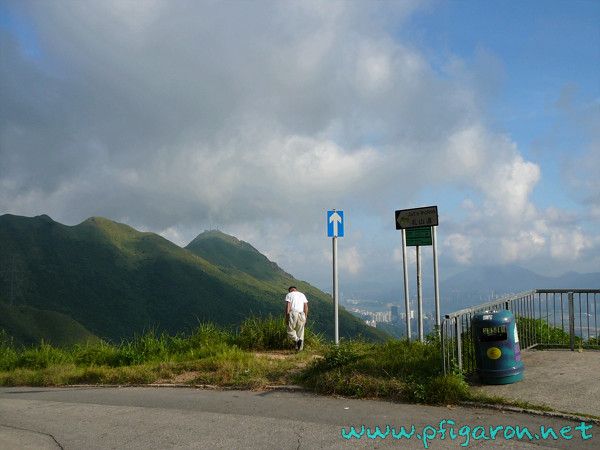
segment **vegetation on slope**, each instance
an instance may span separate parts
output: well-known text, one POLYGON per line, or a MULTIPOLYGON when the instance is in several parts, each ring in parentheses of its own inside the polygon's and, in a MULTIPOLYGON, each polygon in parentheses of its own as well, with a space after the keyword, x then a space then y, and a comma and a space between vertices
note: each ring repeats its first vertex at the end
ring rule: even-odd
MULTIPOLYGON (((214 265, 241 283, 248 283, 250 288, 261 292, 264 299, 269 299, 278 305, 275 314, 281 314, 283 294, 289 286, 294 285, 307 295, 310 303, 310 309, 309 320, 315 329, 329 338, 333 338, 333 309, 330 295, 323 292, 306 282, 298 280, 284 271, 276 264, 268 259, 249 244, 221 232, 213 230, 202 233, 188 245, 186 249, 214 265)), ((343 307, 339 309, 340 337, 353 338, 361 337, 369 340, 382 341, 390 337, 387 333, 368 327, 359 319, 347 312, 343 307)))
POLYGON ((27 306, 13 306, 0 301, 0 330, 4 330, 9 335, 13 337, 15 341, 28 345, 38 344, 42 340, 59 347, 72 345, 76 343, 97 341, 99 339, 73 319, 63 314, 52 311, 46 311, 27 306))
POLYGON ((13 345, 7 337, 0 336, 0 385, 8 386, 23 385, 49 386, 86 383, 92 384, 182 383, 191 385, 206 384, 244 389, 279 385, 300 384, 308 389, 327 394, 339 394, 354 397, 384 398, 407 401, 434 403, 452 403, 468 397, 467 386, 459 375, 442 376, 439 361, 439 344, 433 340, 424 344, 395 341, 379 344, 355 340, 342 341, 339 347, 324 342, 322 337, 307 330, 305 350, 298 353, 291 349, 291 345, 281 327, 281 319, 268 319, 249 318, 237 332, 210 324, 199 325, 191 334, 171 336, 164 334, 148 333, 115 345, 103 341, 64 348, 57 348, 45 343, 34 347, 21 347, 13 345))
MULTIPOLYGON (((64 226, 45 216, 30 218, 5 215, 0 217, 0 246, 3 250, 0 256, 0 293, 16 292, 13 304, 39 310, 56 312, 72 319, 94 335, 115 343, 151 328, 173 334, 191 330, 202 322, 211 322, 222 326, 238 325, 251 316, 283 315, 282 301, 288 286, 294 284, 306 291, 312 306, 309 322, 316 330, 331 336, 333 328, 331 300, 328 295, 305 283, 293 279, 248 244, 221 233, 202 235, 195 240, 196 248, 184 249, 153 233, 143 233, 125 225, 101 218, 91 218, 76 226, 64 226)), ((365 325, 344 310, 340 315, 340 328, 345 336, 362 335, 369 339, 384 339, 384 334, 365 325)), ((7 330, 22 329, 28 326, 21 315, 11 315, 11 322, 3 326, 7 330)), ((49 329, 45 339, 58 343, 59 339, 49 329)), ((21 335, 16 333, 15 338, 21 340, 21 335)))

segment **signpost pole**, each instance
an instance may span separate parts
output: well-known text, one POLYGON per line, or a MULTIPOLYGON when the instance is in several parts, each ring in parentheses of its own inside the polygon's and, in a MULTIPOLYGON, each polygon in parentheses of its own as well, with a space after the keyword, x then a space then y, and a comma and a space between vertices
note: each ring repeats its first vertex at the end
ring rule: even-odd
POLYGON ((335 344, 339 346, 339 333, 338 310, 338 282, 337 259, 337 238, 335 235, 332 239, 333 263, 333 289, 334 311, 334 336, 335 344))
POLYGON ((423 310, 422 287, 422 278, 421 257, 420 246, 416 246, 416 253, 417 275, 417 282, 418 320, 418 327, 419 339, 422 343, 424 341, 423 318, 423 310))
POLYGON ((334 341, 337 346, 339 343, 339 316, 338 311, 339 307, 338 290, 337 248, 337 237, 344 237, 344 212, 334 209, 327 212, 327 233, 328 237, 332 237, 332 249, 333 271, 333 287, 332 291, 333 295, 334 311, 334 341))
POLYGON ((421 255, 420 246, 433 245, 434 270, 436 329, 439 335, 441 331, 440 303, 439 294, 438 269, 436 235, 436 230, 439 222, 438 209, 436 205, 424 207, 400 210, 395 211, 396 230, 402 230, 403 257, 405 289, 405 304, 407 315, 407 333, 410 339, 410 316, 408 293, 408 282, 406 250, 407 245, 416 247, 417 281, 417 303, 418 337, 420 341, 424 342, 424 325, 422 279, 421 255))
POLYGON ((436 331, 439 335, 441 331, 441 318, 440 307, 439 286, 438 269, 437 246, 437 227, 433 225, 432 230, 432 244, 433 252, 434 274, 434 291, 435 303, 436 325, 436 331))
POLYGON ((406 320, 406 335, 409 343, 411 339, 411 321, 410 312, 409 289, 408 272, 406 244, 406 231, 402 228, 402 247, 403 269, 404 293, 405 306, 406 320))

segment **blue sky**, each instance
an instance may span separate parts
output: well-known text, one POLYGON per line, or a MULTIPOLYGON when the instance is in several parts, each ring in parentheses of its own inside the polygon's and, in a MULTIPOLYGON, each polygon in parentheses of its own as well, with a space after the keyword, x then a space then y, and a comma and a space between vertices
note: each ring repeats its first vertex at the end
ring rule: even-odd
POLYGON ((600 100, 600 1, 572 1, 479 2, 467 1, 435 2, 413 17, 399 32, 400 37, 411 40, 434 61, 440 60, 443 65, 449 55, 456 55, 476 66, 481 57, 495 58, 502 71, 489 80, 491 91, 487 106, 488 122, 496 130, 507 133, 517 142, 522 153, 541 165, 543 176, 534 193, 534 199, 539 206, 556 206, 579 209, 563 185, 561 163, 575 154, 581 154, 586 140, 585 132, 557 104, 562 94, 569 98, 572 108, 583 109, 600 100))
POLYGON ((330 280, 330 250, 323 226, 326 209, 344 209, 349 226, 340 248, 342 277, 353 282, 398 279, 399 236, 393 225, 393 210, 435 204, 440 207, 440 271, 442 276, 483 264, 515 264, 546 274, 600 271, 600 1, 259 2, 133 2, 116 1, 0 1, 1 64, 0 84, 0 212, 28 215, 46 214, 63 223, 74 224, 96 214, 159 233, 183 246, 204 229, 219 228, 250 242, 290 272, 326 288, 330 280))

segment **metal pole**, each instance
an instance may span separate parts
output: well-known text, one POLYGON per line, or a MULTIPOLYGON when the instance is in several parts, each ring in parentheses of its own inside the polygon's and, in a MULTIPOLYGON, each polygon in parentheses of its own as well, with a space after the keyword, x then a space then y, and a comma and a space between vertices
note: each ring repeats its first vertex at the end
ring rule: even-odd
POLYGON ((570 345, 570 350, 574 352, 575 344, 575 327, 574 304, 574 293, 569 291, 568 296, 569 323, 570 345))
POLYGON ((437 237, 436 233, 437 227, 433 225, 432 230, 432 242, 433 252, 434 274, 434 285, 435 289, 434 293, 435 303, 436 325, 436 330, 439 336, 441 331, 441 320, 440 307, 439 286, 438 269, 437 246, 437 237))
POLYGON ((462 372, 463 368, 462 353, 462 329, 460 319, 459 317, 455 317, 455 331, 456 341, 458 369, 462 372))
POLYGON ((333 290, 334 312, 334 340, 336 345, 340 344, 339 343, 339 333, 338 310, 338 283, 337 260, 337 237, 334 236, 332 239, 333 263, 333 290))
POLYGON ((442 358, 442 363, 444 371, 444 375, 448 374, 447 373, 446 347, 445 346, 447 345, 444 338, 444 332, 445 334, 444 326, 447 322, 445 321, 440 328, 440 339, 442 358))
POLYGON ((422 287, 422 278, 420 246, 416 246, 417 282, 417 290, 418 312, 418 327, 419 339, 422 343, 424 341, 423 318, 423 310, 422 287))
POLYGON ((403 261, 404 295, 405 304, 406 320, 406 333, 407 339, 410 343, 411 337, 411 326, 410 309, 409 292, 408 269, 407 259, 406 242, 406 233, 405 229, 401 229, 402 239, 402 251, 403 261))

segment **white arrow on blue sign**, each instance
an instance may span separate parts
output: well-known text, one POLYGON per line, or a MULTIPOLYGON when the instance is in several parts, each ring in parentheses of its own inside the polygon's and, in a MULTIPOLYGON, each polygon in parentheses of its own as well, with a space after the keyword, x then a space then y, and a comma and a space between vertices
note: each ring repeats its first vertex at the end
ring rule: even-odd
POLYGON ((344 215, 343 211, 333 210, 327 212, 327 237, 344 237, 344 215))

